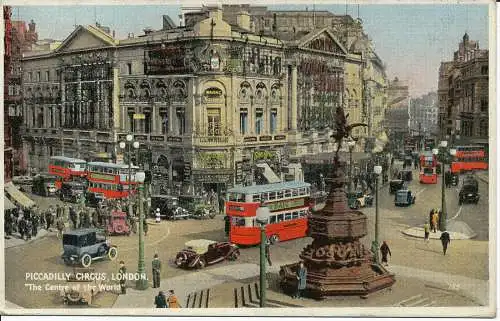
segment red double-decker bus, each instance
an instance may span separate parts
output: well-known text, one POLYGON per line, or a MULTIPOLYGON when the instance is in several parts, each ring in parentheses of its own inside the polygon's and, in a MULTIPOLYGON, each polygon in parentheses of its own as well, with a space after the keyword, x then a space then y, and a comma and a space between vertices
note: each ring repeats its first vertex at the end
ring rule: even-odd
POLYGON ((272 244, 281 241, 304 237, 306 235, 308 227, 308 216, 310 212, 310 206, 309 201, 311 190, 311 186, 309 183, 294 181, 285 182, 244 187, 236 187, 228 190, 225 205, 226 214, 230 219, 230 226, 229 239, 231 243, 242 245, 255 245, 260 243, 260 227, 258 222, 256 222, 256 212, 262 201, 268 206, 271 212, 268 223, 266 226, 266 233, 267 237, 272 244))
POLYGON ((54 156, 50 158, 49 165, 49 173, 58 177, 55 183, 56 188, 59 189, 61 188, 62 182, 74 180, 72 179, 76 178, 84 178, 86 175, 86 166, 87 162, 81 159, 73 158, 62 156, 54 156))
POLYGON ((437 184, 437 165, 438 165, 437 161, 437 157, 430 151, 424 151, 420 156, 420 171, 419 180, 421 184, 437 184))
POLYGON ((451 164, 451 173, 459 173, 468 171, 479 170, 488 170, 488 165, 487 156, 485 150, 483 146, 456 146, 456 154, 451 164))
POLYGON ((131 169, 130 182, 129 179, 129 166, 120 164, 101 162, 89 162, 87 165, 88 192, 94 193, 106 199, 113 199, 126 198, 130 194, 135 193, 135 186, 136 184, 135 175, 138 169, 138 166, 132 166, 131 169))

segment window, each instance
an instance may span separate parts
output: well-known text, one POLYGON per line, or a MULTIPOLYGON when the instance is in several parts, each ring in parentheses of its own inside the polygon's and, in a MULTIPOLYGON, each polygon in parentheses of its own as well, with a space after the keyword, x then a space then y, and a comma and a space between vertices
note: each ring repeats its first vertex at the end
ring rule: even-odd
POLYGON ((39 70, 36 75, 36 81, 39 82, 41 81, 41 73, 39 70))
POLYGON ((260 202, 260 194, 254 194, 253 197, 253 202, 260 202))
POLYGON ((277 110, 273 109, 272 111, 271 109, 270 122, 270 133, 273 134, 276 132, 277 122, 277 110))
POLYGON ((481 69, 481 74, 484 75, 488 75, 488 66, 482 66, 481 69))
POLYGON ((233 217, 232 225, 235 226, 245 226, 245 219, 243 218, 237 217, 233 217))
POLYGON ((285 220, 291 220, 292 218, 292 213, 285 213, 285 220))
POLYGON ((46 73, 45 77, 46 81, 50 81, 50 71, 46 71, 46 73))
POLYGON ((129 116, 129 127, 131 132, 134 132, 135 124, 133 117, 133 113, 130 113, 129 116))
POLYGON ((31 82, 33 81, 33 74, 34 73, 30 72, 28 74, 28 81, 31 82))
POLYGON ((248 123, 247 125, 248 119, 248 113, 246 109, 242 109, 241 111, 240 109, 240 134, 242 134, 243 135, 247 133, 247 129, 248 123))
POLYGON ((185 133, 185 127, 186 129, 185 122, 185 117, 184 112, 180 113, 177 113, 177 118, 179 126, 178 129, 178 134, 181 135, 185 133))
POLYGON ((270 192, 269 195, 269 200, 276 200, 276 192, 270 192))
POLYGON ((220 136, 221 132, 220 131, 220 121, 221 117, 220 116, 220 109, 210 108, 211 109, 207 109, 208 119, 208 136, 220 136))
POLYGON ((288 189, 284 191, 284 197, 291 197, 292 195, 292 191, 288 189))
POLYGON ((271 215, 269 219, 269 223, 271 224, 276 223, 277 219, 277 216, 275 215, 271 215))
POLYGON ((277 217, 277 222, 282 222, 284 219, 284 214, 278 214, 277 217))
POLYGON ((296 219, 299 218, 299 213, 297 212, 293 212, 292 215, 292 219, 296 219))
POLYGON ((262 133, 263 117, 263 113, 262 109, 258 109, 256 112, 256 116, 255 125, 256 134, 259 135, 262 133))
POLYGON ((481 98, 481 104, 480 109, 481 107, 481 112, 487 112, 488 110, 488 99, 486 98, 481 98))
POLYGON ((127 63, 127 74, 130 75, 132 74, 132 63, 127 63))

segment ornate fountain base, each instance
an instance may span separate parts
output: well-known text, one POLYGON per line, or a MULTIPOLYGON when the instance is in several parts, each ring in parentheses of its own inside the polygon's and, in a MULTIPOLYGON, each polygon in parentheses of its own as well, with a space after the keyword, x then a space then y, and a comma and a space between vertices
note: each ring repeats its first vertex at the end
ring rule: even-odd
MULTIPOLYGON (((353 295, 365 296, 369 294, 392 286, 395 282, 395 276, 380 265, 367 262, 360 262, 360 264, 336 269, 326 268, 313 271, 309 270, 307 276, 306 289, 303 291, 305 296, 318 299, 330 296, 353 295)), ((296 271, 298 267, 298 263, 286 265, 281 267, 280 273, 281 285, 284 290, 291 293, 295 293, 297 286, 297 282, 296 271)))

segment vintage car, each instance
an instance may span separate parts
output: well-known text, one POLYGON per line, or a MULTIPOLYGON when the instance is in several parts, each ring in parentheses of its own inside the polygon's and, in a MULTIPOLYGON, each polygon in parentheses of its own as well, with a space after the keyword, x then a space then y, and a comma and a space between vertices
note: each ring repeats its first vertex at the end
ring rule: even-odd
POLYGON ((32 193, 38 195, 48 197, 56 194, 57 189, 55 183, 57 179, 57 176, 49 174, 44 173, 36 175, 33 179, 32 184, 32 193))
POLYGON ((410 190, 398 190, 395 195, 395 201, 394 201, 396 206, 409 206, 413 204, 415 204, 416 197, 414 196, 410 190))
POLYGON ((33 181, 33 177, 31 176, 15 176, 12 178, 12 182, 17 185, 31 185, 33 181))
POLYGON ((373 205, 373 196, 364 194, 362 191, 357 191, 355 192, 351 192, 347 193, 348 203, 349 207, 352 209, 358 209, 364 207, 368 207, 373 205))
POLYGON ((91 265, 92 261, 105 258, 113 260, 117 257, 117 247, 111 244, 103 232, 94 228, 85 228, 83 229, 76 229, 63 234, 62 243, 63 241, 63 251, 62 258, 67 265, 80 265, 87 268, 91 265))
POLYGON ((199 239, 197 240, 192 240, 185 243, 185 249, 181 251, 176 255, 175 262, 176 265, 181 268, 204 268, 205 266, 214 264, 226 260, 235 260, 241 255, 237 246, 228 242, 218 242, 209 240, 199 239))
POLYGON ((67 277, 65 287, 60 290, 60 296, 62 297, 64 304, 69 305, 77 304, 84 305, 91 305, 95 296, 101 291, 99 285, 102 282, 95 277, 85 277, 88 276, 95 275, 94 269, 84 268, 75 268, 73 272, 67 277))
POLYGON ((390 194, 394 194, 395 193, 399 190, 404 188, 404 181, 400 179, 392 179, 389 184, 389 188, 390 194))
POLYGON ((411 168, 413 161, 413 157, 408 155, 406 157, 405 155, 404 162, 404 167, 409 167, 411 168))
POLYGON ((480 196, 478 192, 478 188, 477 181, 476 182, 475 180, 476 184, 472 181, 465 181, 464 179, 464 183, 459 193, 459 205, 461 205, 465 203, 472 203, 477 204, 479 200, 480 196))
POLYGON ((65 182, 61 184, 61 189, 59 190, 59 194, 60 200, 65 202, 68 201, 72 202, 77 203, 81 200, 82 197, 85 197, 86 193, 87 186, 83 183, 77 182, 65 182))
POLYGON ((207 204, 202 196, 194 195, 179 195, 179 203, 180 207, 188 211, 190 215, 190 217, 198 219, 215 218, 217 211, 213 205, 207 204))
POLYGON ((128 223, 127 218, 127 213, 120 211, 111 211, 107 221, 106 232, 110 235, 130 235, 131 229, 128 223))
POLYGON ((177 196, 163 195, 153 195, 151 198, 151 216, 156 217, 156 209, 159 208, 160 210, 160 217, 168 220, 189 219, 190 215, 189 211, 179 205, 179 199, 177 196))
POLYGON ((412 181, 413 177, 412 174, 412 170, 401 170, 398 174, 398 179, 400 179, 406 182, 408 182, 412 181))

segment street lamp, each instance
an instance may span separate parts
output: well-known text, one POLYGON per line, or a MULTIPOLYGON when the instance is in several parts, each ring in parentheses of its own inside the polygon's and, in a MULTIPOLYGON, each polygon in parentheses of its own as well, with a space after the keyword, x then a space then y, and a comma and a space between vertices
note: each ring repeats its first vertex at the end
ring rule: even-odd
MULTIPOLYGON (((439 159, 440 159, 442 167, 442 179, 441 190, 442 194, 441 201, 441 214, 439 218, 439 229, 442 231, 446 231, 447 217, 446 199, 445 194, 445 164, 450 163, 449 155, 454 156, 456 155, 456 149, 447 149, 448 145, 448 140, 440 141, 440 146, 442 150, 441 154, 439 149, 433 149, 433 155, 440 155, 439 159)), ((446 137, 449 138, 448 134, 446 137)))
POLYGON ((143 199, 144 189, 145 173, 141 171, 136 173, 136 180, 139 185, 139 249, 138 268, 138 272, 139 278, 136 283, 136 288, 139 290, 145 290, 148 288, 148 284, 146 275, 144 257, 144 237, 143 232, 144 216, 143 199))
POLYGON ((379 246, 379 238, 380 234, 379 225, 379 212, 378 191, 378 185, 379 177, 382 171, 382 166, 376 165, 375 167, 374 165, 375 181, 375 201, 376 205, 375 226, 375 239, 373 243, 372 244, 372 250, 374 254, 376 263, 380 263, 379 258, 378 252, 379 246))
POLYGON ((357 142, 353 140, 349 140, 347 143, 347 144, 349 148, 350 157, 349 168, 349 192, 351 192, 352 186, 352 170, 353 164, 352 155, 354 147, 356 143, 357 142))
POLYGON ((265 228, 268 223, 270 212, 269 208, 262 201, 259 208, 256 211, 256 220, 260 227, 261 234, 260 243, 260 308, 264 307, 265 303, 266 274, 266 255, 265 251, 266 241, 267 240, 265 228))
POLYGON ((131 155, 130 146, 131 144, 134 149, 138 150, 140 143, 136 141, 132 143, 133 138, 133 134, 127 134, 126 137, 126 142, 120 142, 119 145, 120 148, 125 151, 128 157, 128 199, 129 217, 132 217, 133 215, 131 200, 131 196, 130 198, 131 192, 131 155))

